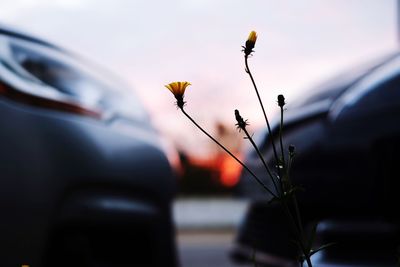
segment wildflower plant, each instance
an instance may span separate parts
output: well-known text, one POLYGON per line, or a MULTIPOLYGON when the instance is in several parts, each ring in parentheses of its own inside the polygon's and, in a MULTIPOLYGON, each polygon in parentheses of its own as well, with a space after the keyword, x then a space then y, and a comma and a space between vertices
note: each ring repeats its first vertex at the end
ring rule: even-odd
POLYGON ((249 76, 253 86, 264 117, 269 135, 270 144, 272 148, 275 162, 275 169, 269 167, 257 145, 248 131, 248 120, 243 118, 238 110, 234 111, 235 118, 237 123, 235 125, 240 133, 244 133, 244 138, 248 140, 257 154, 271 182, 272 188, 264 183, 261 179, 238 158, 205 130, 184 110, 185 103, 184 98, 185 89, 191 84, 188 82, 173 82, 164 86, 171 91, 177 100, 176 105, 189 120, 201 131, 242 166, 255 180, 265 191, 270 199, 269 203, 278 202, 285 214, 299 252, 298 260, 301 267, 306 262, 308 267, 312 267, 311 256, 332 244, 327 244, 313 250, 313 248, 317 225, 314 226, 309 234, 305 232, 297 199, 296 194, 299 188, 294 185, 290 178, 290 171, 295 155, 295 148, 292 144, 286 150, 283 144, 283 125, 284 112, 286 103, 284 95, 278 95, 277 99, 277 103, 280 109, 280 120, 278 136, 278 150, 273 137, 269 121, 254 78, 250 70, 248 63, 248 57, 255 52, 254 49, 257 39, 257 32, 251 31, 246 41, 244 46, 242 46, 244 54, 245 71, 249 76))
POLYGON ((185 81, 186 82, 173 82, 165 86, 167 88, 172 92, 175 97, 177 101, 176 103, 177 107, 183 109, 184 104, 185 106, 184 95, 185 91, 188 86, 191 85, 190 83, 185 81))

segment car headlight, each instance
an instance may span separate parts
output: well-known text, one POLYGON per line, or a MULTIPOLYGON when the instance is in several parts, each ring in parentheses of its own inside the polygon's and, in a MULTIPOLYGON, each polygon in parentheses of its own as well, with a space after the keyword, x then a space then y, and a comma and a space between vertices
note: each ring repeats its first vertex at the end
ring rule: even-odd
POLYGON ((79 57, 48 44, 37 41, 32 41, 7 35, 0 35, 0 94, 13 100, 36 106, 84 115, 100 119, 108 118, 116 114, 129 117, 142 118, 148 116, 139 102, 132 96, 134 92, 128 92, 127 87, 87 62, 79 57))

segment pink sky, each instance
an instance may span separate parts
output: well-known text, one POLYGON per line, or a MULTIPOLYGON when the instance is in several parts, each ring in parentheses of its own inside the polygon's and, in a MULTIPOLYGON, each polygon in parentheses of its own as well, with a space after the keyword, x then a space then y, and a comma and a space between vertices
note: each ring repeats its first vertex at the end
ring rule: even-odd
MULTIPOLYGON (((305 89, 339 71, 348 68, 357 63, 397 49, 396 1, 392 0, 377 1, 373 0, 261 0, 257 1, 213 0, 130 1, 126 0, 3 0, 0 12, 0 22, 20 28, 77 52, 110 69, 130 82, 150 111, 154 122, 161 131, 173 137, 181 148, 192 147, 206 139, 174 108, 172 95, 162 86, 174 80, 187 80, 193 84, 187 91, 187 110, 207 128, 212 129, 215 121, 221 120, 234 125, 233 109, 237 108, 250 120, 254 129, 261 125, 262 119, 251 84, 244 70, 241 48, 250 30, 256 30, 259 34, 255 54, 250 63, 266 106, 273 106, 267 110, 269 114, 274 114, 276 94, 283 93, 289 102, 301 96, 305 89)), ((206 152, 208 148, 204 146, 198 153, 206 152)))

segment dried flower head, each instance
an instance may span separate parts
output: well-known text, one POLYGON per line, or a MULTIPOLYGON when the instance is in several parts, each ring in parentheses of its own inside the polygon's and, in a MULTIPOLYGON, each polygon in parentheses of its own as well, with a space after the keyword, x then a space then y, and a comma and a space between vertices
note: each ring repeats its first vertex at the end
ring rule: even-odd
POLYGON ((234 113, 235 113, 235 117, 237 122, 235 125, 238 127, 236 128, 240 130, 238 131, 245 130, 246 126, 248 126, 249 125, 246 119, 245 121, 241 116, 238 110, 235 110, 234 113))
POLYGON ((257 38, 257 33, 255 31, 251 31, 245 44, 245 46, 243 46, 243 50, 246 56, 250 55, 253 51, 254 53, 253 49, 255 46, 255 45, 257 38))
POLYGON ((183 107, 185 103, 183 99, 184 99, 184 94, 187 86, 192 85, 188 82, 187 81, 183 82, 173 82, 164 86, 167 88, 171 91, 177 100, 177 103, 176 103, 179 108, 183 108, 183 107))

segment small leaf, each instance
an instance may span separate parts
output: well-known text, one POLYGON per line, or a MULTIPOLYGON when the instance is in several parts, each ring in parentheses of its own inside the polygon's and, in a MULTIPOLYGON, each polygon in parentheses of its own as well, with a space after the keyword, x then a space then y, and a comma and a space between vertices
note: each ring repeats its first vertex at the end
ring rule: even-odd
POLYGON ((305 191, 304 188, 297 186, 293 186, 295 187, 291 187, 287 192, 284 192, 284 196, 283 197, 287 199, 295 194, 296 192, 301 191, 305 191))
POLYGON ((308 241, 307 247, 307 251, 311 251, 313 243, 314 243, 316 237, 316 233, 318 224, 318 222, 315 222, 312 227, 309 240, 308 241))
POLYGON ((303 187, 299 186, 295 186, 289 190, 289 193, 299 192, 298 191, 304 192, 305 190, 303 187))
POLYGON ((319 247, 319 248, 315 250, 311 250, 310 253, 310 257, 316 253, 329 247, 336 244, 335 242, 331 242, 331 243, 326 244, 319 247))
POLYGON ((267 204, 269 205, 274 203, 280 200, 280 198, 276 197, 274 197, 270 200, 269 200, 267 204))

